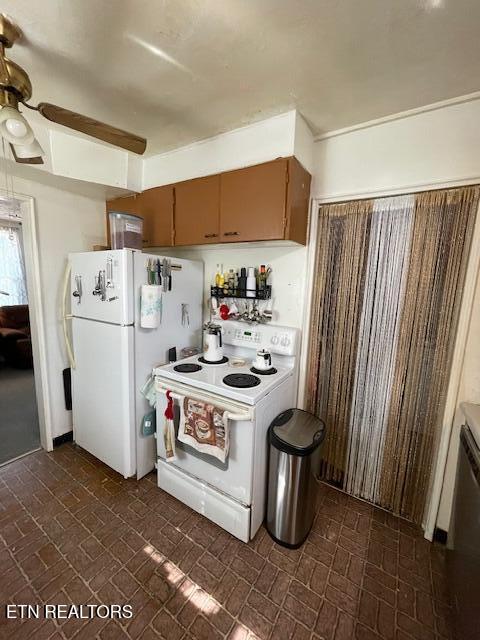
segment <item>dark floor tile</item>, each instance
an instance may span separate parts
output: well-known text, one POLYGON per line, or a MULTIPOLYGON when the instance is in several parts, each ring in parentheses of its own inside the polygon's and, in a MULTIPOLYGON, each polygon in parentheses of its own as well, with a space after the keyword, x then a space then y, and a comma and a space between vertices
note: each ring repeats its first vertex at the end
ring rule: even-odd
MULTIPOLYGON (((99 640, 180 640, 209 639, 250 640, 257 638, 268 640, 451 640, 451 610, 448 603, 444 549, 428 543, 415 526, 324 484, 319 487, 317 516, 306 543, 296 551, 276 545, 263 527, 247 546, 157 488, 153 473, 140 481, 126 480, 74 444, 65 444, 50 454, 39 452, 0 469, 0 595, 4 601, 131 604, 135 615, 131 620, 80 620, 61 623, 28 621, 7 629, 11 638, 35 637, 56 640, 95 638, 99 640)), ((5 620, 0 620, 0 635, 5 629, 5 620)))

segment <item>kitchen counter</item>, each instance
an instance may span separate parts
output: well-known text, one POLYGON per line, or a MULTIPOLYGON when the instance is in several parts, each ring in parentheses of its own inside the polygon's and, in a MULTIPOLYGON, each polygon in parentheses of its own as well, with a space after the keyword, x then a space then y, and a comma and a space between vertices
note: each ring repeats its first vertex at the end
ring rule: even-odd
POLYGON ((461 409, 466 418, 466 422, 468 425, 474 437, 478 447, 480 448, 480 404, 468 403, 461 403, 461 409))

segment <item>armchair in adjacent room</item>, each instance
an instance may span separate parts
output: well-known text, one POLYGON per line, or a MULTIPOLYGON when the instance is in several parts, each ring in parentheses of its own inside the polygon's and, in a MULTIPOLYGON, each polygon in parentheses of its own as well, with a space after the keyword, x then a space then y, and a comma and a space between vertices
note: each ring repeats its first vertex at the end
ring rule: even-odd
POLYGON ((0 307, 0 354, 5 360, 7 364, 16 368, 32 368, 33 364, 31 338, 28 305, 15 305, 13 306, 4 306, 0 307))

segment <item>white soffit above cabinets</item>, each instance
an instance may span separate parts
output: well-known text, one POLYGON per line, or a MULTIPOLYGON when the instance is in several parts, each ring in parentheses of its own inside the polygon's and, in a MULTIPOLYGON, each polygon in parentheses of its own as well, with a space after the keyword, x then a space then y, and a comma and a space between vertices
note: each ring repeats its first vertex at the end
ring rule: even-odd
POLYGON ((52 174, 58 176, 114 188, 113 195, 120 195, 125 191, 142 191, 143 157, 129 153, 119 148, 106 144, 51 123, 47 123, 35 114, 29 116, 29 121, 40 144, 45 151, 44 164, 34 165, 18 165, 13 161, 9 161, 9 172, 13 175, 22 174, 22 169, 28 169, 31 175, 38 171, 52 174))
POLYGON ((284 114, 251 124, 187 146, 143 159, 143 189, 148 188, 262 163, 280 157, 296 156, 303 166, 311 173, 313 169, 313 135, 301 115, 294 110, 284 114))
MULTIPOLYGON (((99 184, 131 192, 170 183, 252 165, 282 157, 296 156, 309 172, 313 172, 313 135, 301 115, 295 111, 291 111, 163 154, 145 158, 131 154, 112 146, 100 143, 75 133, 66 133, 62 128, 46 126, 36 119, 32 118, 32 126, 38 139, 46 151, 45 165, 32 165, 32 171, 46 171, 58 176, 99 184)), ((13 162, 12 171, 16 168, 13 162)))

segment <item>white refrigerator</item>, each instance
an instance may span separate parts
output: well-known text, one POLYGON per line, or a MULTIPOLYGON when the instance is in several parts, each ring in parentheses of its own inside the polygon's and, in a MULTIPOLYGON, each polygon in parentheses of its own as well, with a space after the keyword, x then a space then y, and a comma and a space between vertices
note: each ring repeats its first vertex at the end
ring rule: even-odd
POLYGON ((141 290, 143 284, 148 284, 147 267, 150 259, 162 263, 163 256, 147 254, 137 251, 124 249, 118 250, 78 253, 69 254, 70 274, 73 366, 72 377, 73 436, 76 443, 126 478, 136 475, 139 479, 154 468, 156 447, 153 435, 143 435, 142 426, 143 417, 152 410, 140 391, 154 367, 168 362, 169 349, 175 347, 179 359, 181 348, 191 346, 201 347, 202 337, 203 263, 169 257, 171 268, 171 284, 164 285, 166 274, 162 277, 160 322, 156 328, 141 328, 141 290))

